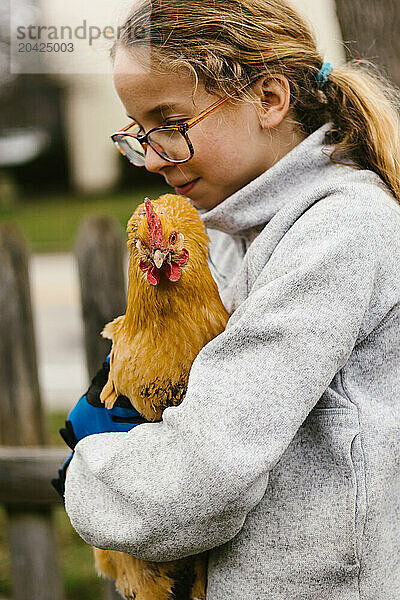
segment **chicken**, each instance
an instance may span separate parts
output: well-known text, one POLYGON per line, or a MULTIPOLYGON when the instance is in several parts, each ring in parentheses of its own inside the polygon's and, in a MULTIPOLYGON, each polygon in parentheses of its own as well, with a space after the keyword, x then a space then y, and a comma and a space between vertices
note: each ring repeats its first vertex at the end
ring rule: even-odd
MULTIPOLYGON (((101 335, 112 340, 109 377, 99 397, 107 408, 111 408, 120 394, 128 397, 133 406, 149 421, 160 421, 165 407, 178 405, 184 400, 191 365, 202 347, 224 330, 229 316, 222 302, 207 263, 209 239, 197 211, 185 197, 166 193, 152 203, 147 197, 128 221, 129 282, 126 314, 118 317, 104 327, 101 335)), ((150 562, 119 552, 94 548, 96 565, 98 572, 115 580, 117 589, 127 598, 139 600, 184 600, 205 598, 207 563, 207 553, 168 562, 150 562)))

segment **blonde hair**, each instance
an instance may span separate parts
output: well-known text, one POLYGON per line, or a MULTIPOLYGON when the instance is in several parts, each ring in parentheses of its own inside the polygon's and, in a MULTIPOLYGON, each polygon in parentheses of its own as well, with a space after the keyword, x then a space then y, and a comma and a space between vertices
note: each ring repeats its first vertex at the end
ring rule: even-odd
POLYGON ((400 204, 400 143, 399 90, 367 60, 353 60, 342 66, 334 68, 322 89, 318 88, 316 77, 324 60, 317 49, 315 40, 308 25, 287 0, 151 0, 140 0, 132 10, 121 29, 119 38, 111 50, 111 57, 115 56, 116 48, 121 45, 128 48, 142 44, 150 44, 152 64, 171 71, 187 68, 193 75, 197 85, 200 80, 208 93, 235 97, 242 86, 265 74, 280 74, 286 77, 290 85, 292 114, 296 125, 307 136, 328 121, 334 123, 326 141, 336 146, 330 158, 336 164, 349 164, 345 157, 350 157, 356 168, 367 169, 377 172, 400 204), (141 28, 149 32, 146 40, 135 38, 131 33, 141 28))

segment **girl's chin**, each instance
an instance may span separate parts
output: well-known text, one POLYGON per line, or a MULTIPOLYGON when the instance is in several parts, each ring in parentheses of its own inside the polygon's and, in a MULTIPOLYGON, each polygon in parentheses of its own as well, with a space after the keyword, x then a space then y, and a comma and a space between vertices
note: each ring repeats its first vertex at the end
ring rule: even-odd
POLYGON ((205 210, 209 211, 214 208, 224 200, 225 196, 220 199, 216 193, 216 191, 211 188, 211 192, 207 193, 204 185, 201 186, 198 184, 203 183, 203 180, 193 187, 193 191, 187 192, 187 197, 196 209, 205 210))
POLYGON ((189 199, 192 204, 196 209, 201 210, 210 211, 222 202, 223 202, 223 199, 218 201, 213 202, 208 198, 207 198, 203 201, 202 202, 202 198, 199 198, 193 199, 188 196, 189 199))

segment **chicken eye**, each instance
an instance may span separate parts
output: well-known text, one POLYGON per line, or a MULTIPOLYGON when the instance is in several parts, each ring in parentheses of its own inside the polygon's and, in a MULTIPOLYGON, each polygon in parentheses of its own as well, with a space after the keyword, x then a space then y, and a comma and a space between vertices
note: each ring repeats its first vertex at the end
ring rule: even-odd
POLYGON ((149 249, 146 243, 139 239, 137 239, 136 244, 136 248, 139 250, 144 251, 148 251, 149 249))
POLYGON ((172 244, 175 244, 177 240, 177 236, 176 232, 173 232, 170 236, 169 242, 172 244))

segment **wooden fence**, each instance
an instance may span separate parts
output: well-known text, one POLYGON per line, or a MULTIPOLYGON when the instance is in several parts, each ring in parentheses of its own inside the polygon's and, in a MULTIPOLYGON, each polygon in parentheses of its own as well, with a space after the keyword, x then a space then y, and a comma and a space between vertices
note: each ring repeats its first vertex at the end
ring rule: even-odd
MULTIPOLYGON (((28 268, 29 264, 28 245, 16 227, 3 225, 0 229, 0 466, 0 502, 5 507, 8 524, 13 600, 63 600, 62 581, 52 519, 52 509, 62 502, 49 481, 57 475, 58 469, 70 452, 67 448, 49 446, 44 413, 40 395, 28 268)), ((91 217, 83 223, 76 242, 75 253, 79 270, 87 366, 90 380, 100 367, 110 349, 110 342, 99 335, 106 322, 125 312, 126 304, 123 261, 124 244, 119 226, 111 218, 91 217)), ((121 600, 112 582, 104 582, 103 597, 108 600, 121 600)), ((71 407, 77 398, 71 398, 71 407)))

